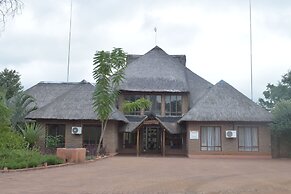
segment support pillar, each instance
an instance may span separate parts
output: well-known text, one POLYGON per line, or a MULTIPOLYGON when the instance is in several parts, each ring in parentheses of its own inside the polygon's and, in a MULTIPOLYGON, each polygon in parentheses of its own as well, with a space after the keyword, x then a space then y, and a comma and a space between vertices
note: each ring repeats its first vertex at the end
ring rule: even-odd
POLYGON ((136 151, 137 157, 138 157, 140 153, 139 154, 140 151, 140 147, 139 149, 140 145, 140 141, 139 143, 140 137, 139 139, 140 133, 139 129, 137 129, 137 136, 136 147, 136 151))
POLYGON ((165 134, 165 129, 163 129, 163 142, 162 140, 163 144, 162 148, 163 146, 163 157, 165 157, 165 136, 166 132, 165 134))

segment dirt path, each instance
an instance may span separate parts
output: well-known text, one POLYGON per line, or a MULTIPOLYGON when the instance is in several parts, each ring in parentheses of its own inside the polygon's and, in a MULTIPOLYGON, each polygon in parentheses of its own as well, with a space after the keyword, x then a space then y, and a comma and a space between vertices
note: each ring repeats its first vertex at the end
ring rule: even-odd
POLYGON ((134 157, 114 157, 107 159, 101 160, 91 163, 48 169, 23 172, 4 173, 0 174, 0 194, 95 194, 99 193, 106 194, 140 194, 154 193, 163 194, 171 193, 212 194, 248 194, 252 193, 257 194, 291 194, 291 160, 251 159, 200 159, 178 158, 163 158, 155 157, 151 158, 143 157, 138 158, 134 157))

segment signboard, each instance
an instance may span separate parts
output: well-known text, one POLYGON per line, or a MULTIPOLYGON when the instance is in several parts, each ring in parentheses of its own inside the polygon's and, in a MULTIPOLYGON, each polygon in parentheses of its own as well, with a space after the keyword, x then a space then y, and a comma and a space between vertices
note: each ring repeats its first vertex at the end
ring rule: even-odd
POLYGON ((199 139, 199 132, 197 131, 190 131, 190 139, 199 139))

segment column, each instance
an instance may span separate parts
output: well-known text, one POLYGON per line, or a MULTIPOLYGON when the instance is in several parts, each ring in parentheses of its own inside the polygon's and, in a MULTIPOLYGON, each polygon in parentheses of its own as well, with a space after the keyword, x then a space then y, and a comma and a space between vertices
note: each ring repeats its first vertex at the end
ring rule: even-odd
POLYGON ((140 144, 139 140, 141 139, 139 138, 140 134, 139 136, 140 132, 138 128, 137 131, 137 135, 136 148, 136 153, 138 158, 139 154, 140 149, 139 148, 140 144))
POLYGON ((163 157, 165 157, 165 138, 166 132, 165 134, 165 129, 163 129, 163 142, 162 140, 163 144, 162 148, 163 146, 163 157))

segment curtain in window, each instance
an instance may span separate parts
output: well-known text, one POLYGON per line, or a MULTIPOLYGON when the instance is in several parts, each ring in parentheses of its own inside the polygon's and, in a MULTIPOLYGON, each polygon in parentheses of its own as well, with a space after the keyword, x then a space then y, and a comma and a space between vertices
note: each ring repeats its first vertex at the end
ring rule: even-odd
POLYGON ((239 151, 258 151, 258 133, 257 128, 253 127, 240 127, 239 130, 239 151))
POLYGON ((257 128, 252 128, 252 136, 253 146, 252 151, 258 151, 258 133, 257 128))
POLYGON ((221 151, 220 128, 221 127, 202 127, 201 138, 201 150, 204 151, 221 151))

